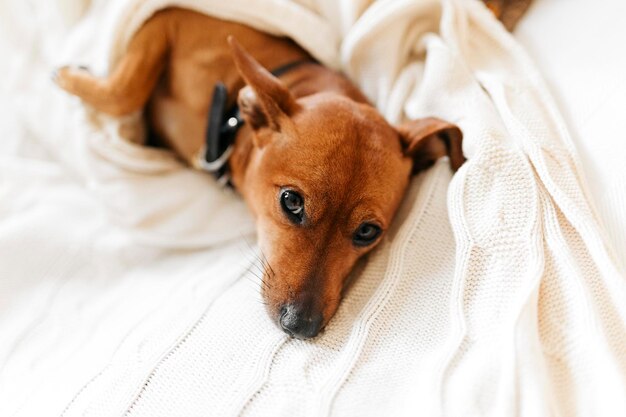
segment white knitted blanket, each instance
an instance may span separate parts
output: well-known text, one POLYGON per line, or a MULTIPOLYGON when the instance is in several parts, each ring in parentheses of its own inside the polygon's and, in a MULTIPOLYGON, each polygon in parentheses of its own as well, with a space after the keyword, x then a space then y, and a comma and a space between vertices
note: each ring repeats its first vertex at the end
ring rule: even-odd
POLYGON ((575 150, 548 90, 523 50, 479 2, 458 0, 176 0, 56 0, 30 16, 52 16, 70 6, 85 5, 86 15, 37 22, 46 27, 16 41, 28 46, 3 85, 12 95, 1 110, 17 115, 19 141, 2 144, 0 168, 0 416, 520 416, 626 416, 626 284, 616 251, 610 247, 592 207, 575 150), (246 23, 268 32, 290 35, 325 64, 341 68, 360 85, 390 121, 433 115, 457 123, 464 132, 467 162, 453 178, 445 160, 414 181, 393 229, 381 246, 359 266, 354 284, 324 334, 311 341, 291 340, 268 321, 254 279, 253 226, 241 201, 203 175, 186 169, 167 153, 132 144, 142 137, 137 119, 113 120, 84 108, 78 101, 58 91, 42 74, 53 63, 84 63, 103 74, 115 63, 135 29, 158 8, 173 4, 246 23), (66 33, 61 19, 79 21, 66 33))

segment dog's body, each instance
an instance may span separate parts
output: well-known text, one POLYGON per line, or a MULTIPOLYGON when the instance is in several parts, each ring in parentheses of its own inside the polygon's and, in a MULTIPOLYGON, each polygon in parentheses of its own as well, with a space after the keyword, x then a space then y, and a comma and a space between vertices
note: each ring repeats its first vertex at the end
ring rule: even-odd
POLYGON ((164 146, 172 149, 190 165, 202 146, 207 125, 207 113, 210 106, 213 89, 217 82, 222 82, 230 93, 228 106, 234 105, 239 90, 246 84, 235 67, 227 37, 234 36, 246 50, 255 51, 255 59, 264 67, 270 70, 298 60, 310 60, 311 64, 285 74, 280 79, 296 97, 307 95, 320 88, 307 81, 314 79, 322 82, 325 91, 334 89, 364 103, 366 98, 341 75, 316 64, 309 54, 289 39, 275 37, 240 24, 221 20, 185 9, 169 8, 156 13, 134 36, 122 61, 107 79, 96 79, 80 69, 65 68, 60 72, 58 82, 63 88, 80 97, 88 104, 108 114, 122 116, 141 110, 147 104, 147 115, 149 122, 164 146))
POLYGON ((127 53, 108 78, 101 80, 80 69, 63 68, 56 78, 59 85, 101 111, 118 116, 138 111, 146 105, 149 123, 165 145, 193 166, 203 146, 213 88, 220 81, 229 90, 228 105, 238 104, 245 123, 237 133, 229 163, 233 185, 244 197, 257 220, 259 244, 266 257, 263 292, 270 313, 287 333, 302 338, 315 336, 336 311, 346 278, 357 260, 375 246, 393 218, 406 189, 411 173, 426 168, 441 156, 448 155, 454 170, 463 163, 460 129, 438 119, 423 119, 395 128, 387 123, 355 86, 342 75, 314 62, 306 52, 290 40, 269 35, 240 24, 219 20, 187 10, 173 8, 159 11, 140 29, 130 43, 127 53), (301 60, 310 61, 298 65, 276 78, 263 68, 273 69, 301 60), (255 59, 246 53, 245 49, 254 51, 255 59), (233 40, 226 41, 232 35, 244 46, 233 40))

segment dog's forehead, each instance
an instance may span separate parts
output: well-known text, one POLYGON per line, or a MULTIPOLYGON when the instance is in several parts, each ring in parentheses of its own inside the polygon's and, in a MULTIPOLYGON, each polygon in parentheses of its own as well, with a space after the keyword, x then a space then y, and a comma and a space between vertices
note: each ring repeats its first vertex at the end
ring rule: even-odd
POLYGON ((310 153, 311 158, 324 159, 331 156, 335 159, 344 159, 348 161, 355 159, 363 159, 364 163, 375 163, 378 158, 374 158, 378 153, 401 155, 402 151, 398 133, 372 106, 358 103, 340 96, 332 95, 319 97, 310 100, 302 111, 293 118, 295 128, 294 137, 286 146, 303 148, 310 153))
POLYGON ((312 175, 326 176, 330 171, 335 176, 344 176, 348 177, 369 172, 379 172, 397 169, 393 166, 404 158, 398 132, 371 106, 358 103, 341 96, 320 94, 305 102, 304 110, 292 118, 294 129, 286 133, 286 137, 277 148, 279 158, 288 158, 296 163, 291 165, 297 171, 305 170, 312 175))
POLYGON ((403 155, 397 133, 384 121, 373 121, 360 115, 344 112, 324 112, 313 112, 294 119, 294 129, 285 134, 285 138, 277 144, 275 157, 293 162, 290 166, 296 171, 307 170, 312 176, 317 172, 326 175, 330 170, 337 175, 349 175, 364 171, 384 169, 386 165, 392 164, 403 155))
POLYGON ((372 107, 339 102, 334 105, 320 106, 306 110, 293 119, 295 130, 272 150, 271 157, 275 182, 284 185, 294 185, 316 198, 316 203, 326 203, 340 210, 349 210, 358 206, 369 208, 378 207, 384 217, 388 207, 394 206, 408 175, 410 164, 403 154, 398 134, 372 107))
POLYGON ((318 94, 305 101, 304 110, 298 114, 294 118, 298 131, 304 139, 312 139, 338 141, 345 143, 350 140, 367 143, 371 146, 399 147, 398 135, 394 128, 387 122, 374 107, 348 99, 342 96, 331 94, 318 94))

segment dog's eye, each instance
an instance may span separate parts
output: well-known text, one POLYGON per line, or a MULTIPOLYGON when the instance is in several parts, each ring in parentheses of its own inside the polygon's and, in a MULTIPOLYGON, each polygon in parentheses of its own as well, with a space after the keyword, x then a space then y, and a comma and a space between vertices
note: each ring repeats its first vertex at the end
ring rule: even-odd
POLYGON ((375 224, 367 223, 362 223, 355 232, 353 237, 353 241, 354 245, 362 247, 368 246, 374 242, 381 234, 381 228, 375 224))
POLYGON ((302 223, 303 219, 304 211, 304 200, 302 196, 296 192, 292 190, 283 190, 280 196, 280 200, 281 206, 283 210, 287 215, 291 221, 298 224, 302 223))

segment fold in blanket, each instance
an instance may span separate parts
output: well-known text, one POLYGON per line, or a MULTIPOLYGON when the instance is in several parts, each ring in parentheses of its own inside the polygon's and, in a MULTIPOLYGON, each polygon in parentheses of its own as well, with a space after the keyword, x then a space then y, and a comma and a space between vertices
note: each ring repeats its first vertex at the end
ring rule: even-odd
MULTIPOLYGON (((68 50, 62 57, 104 72, 114 64, 133 32, 157 9, 175 4, 293 38, 325 64, 343 68, 391 122, 433 115, 457 123, 464 131, 467 162, 453 178, 443 162, 415 180, 391 234, 360 269, 339 310, 322 336, 310 343, 289 339, 272 327, 243 276, 250 264, 236 244, 252 230, 248 215, 237 197, 217 188, 212 179, 184 168, 169 154, 132 144, 141 141, 141 119, 113 120, 88 110, 47 83, 33 84, 40 104, 23 108, 32 132, 81 182, 62 186, 52 173, 47 191, 65 189, 58 198, 43 192, 50 213, 21 212, 6 199, 0 204, 13 215, 0 220, 0 249, 14 252, 0 267, 2 276, 19 276, 27 253, 37 250, 45 260, 58 259, 45 269, 54 288, 40 287, 44 303, 32 301, 35 326, 26 332, 15 317, 31 317, 24 310, 0 322, 0 329, 11 347, 1 351, 0 414, 26 416, 54 412, 65 415, 192 416, 208 415, 285 416, 302 415, 593 416, 626 415, 626 291, 623 271, 619 271, 589 202, 575 148, 542 79, 522 49, 480 2, 455 0, 318 1, 120 0, 96 3, 67 40, 68 50), (53 209, 61 196, 82 193, 96 198, 81 204, 101 214, 95 221, 78 208, 70 220, 53 209), (46 240, 23 224, 39 225, 46 221, 46 240)), ((19 169, 3 169, 27 190, 33 189, 19 169)))

